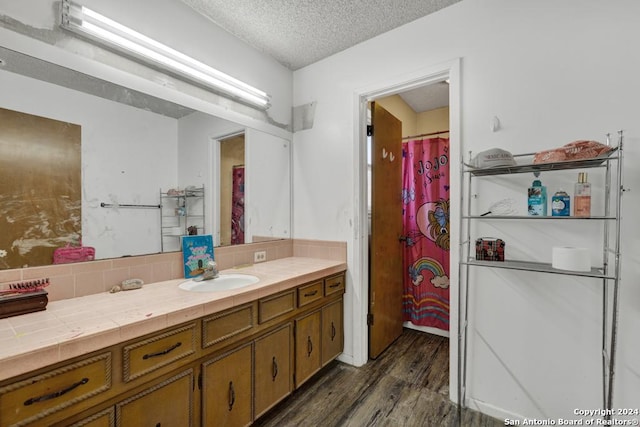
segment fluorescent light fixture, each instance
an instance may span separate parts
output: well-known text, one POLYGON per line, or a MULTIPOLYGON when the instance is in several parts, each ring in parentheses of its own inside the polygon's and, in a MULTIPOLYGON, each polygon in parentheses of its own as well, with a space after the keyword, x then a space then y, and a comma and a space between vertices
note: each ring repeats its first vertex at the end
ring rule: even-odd
POLYGON ((84 6, 74 3, 69 0, 62 0, 62 16, 61 27, 65 29, 81 35, 135 57, 145 62, 149 62, 160 68, 215 90, 246 103, 265 109, 269 108, 270 96, 264 92, 150 38, 136 31, 110 19, 84 6))

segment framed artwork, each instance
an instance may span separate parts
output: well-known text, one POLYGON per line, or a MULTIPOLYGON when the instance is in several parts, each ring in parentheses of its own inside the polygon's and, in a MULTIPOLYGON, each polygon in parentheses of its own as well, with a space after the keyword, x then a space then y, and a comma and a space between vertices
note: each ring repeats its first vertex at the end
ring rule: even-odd
POLYGON ((204 271, 204 267, 208 261, 214 260, 214 251, 212 235, 196 235, 192 236, 182 236, 182 245, 184 272, 184 278, 192 278, 202 274, 204 271))

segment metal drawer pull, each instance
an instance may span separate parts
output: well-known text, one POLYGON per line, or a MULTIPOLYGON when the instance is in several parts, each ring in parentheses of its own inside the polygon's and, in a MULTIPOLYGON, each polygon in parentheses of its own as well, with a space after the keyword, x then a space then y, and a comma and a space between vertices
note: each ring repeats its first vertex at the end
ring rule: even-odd
POLYGON ((272 360, 272 381, 275 381, 278 374, 278 366, 277 361, 275 355, 272 360))
POLYGON ((317 294, 318 292, 318 290, 314 290, 314 291, 307 293, 304 294, 305 297, 313 296, 317 294))
POLYGON ((333 320, 331 323, 331 341, 333 341, 336 335, 336 330, 333 320))
POLYGON ((165 355, 169 353, 177 348, 181 346, 181 342, 179 342, 174 345, 170 347, 165 350, 154 353, 145 354, 143 357, 144 360, 154 357, 165 355))
POLYGON ((29 399, 24 402, 24 406, 28 406, 34 403, 46 401, 63 395, 71 391, 81 385, 88 383, 89 379, 85 377, 81 380, 77 382, 66 388, 56 392, 38 397, 29 399))
POLYGON ((228 398, 229 402, 229 406, 228 410, 231 411, 235 402, 235 392, 232 381, 230 381, 229 386, 229 393, 228 398))
POLYGON ((308 357, 310 356, 313 350, 313 345, 310 336, 308 336, 307 351, 308 349, 308 357))
POLYGON ((334 288, 338 287, 342 285, 342 283, 343 282, 339 281, 333 284, 329 285, 329 288, 334 288))

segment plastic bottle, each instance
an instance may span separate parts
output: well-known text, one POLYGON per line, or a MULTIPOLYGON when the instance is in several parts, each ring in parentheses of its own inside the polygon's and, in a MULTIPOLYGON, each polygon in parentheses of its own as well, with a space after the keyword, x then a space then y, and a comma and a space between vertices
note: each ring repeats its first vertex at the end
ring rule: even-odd
POLYGON ((528 214, 532 216, 547 216, 547 198, 546 187, 542 185, 540 180, 537 179, 533 181, 532 186, 528 190, 528 214))
POLYGON ((570 216, 571 212, 570 205, 570 197, 568 193, 561 189, 559 189, 552 197, 552 201, 551 205, 552 209, 552 216, 570 216))
POLYGON ((591 184, 587 182, 587 172, 579 172, 578 182, 575 184, 574 199, 574 216, 581 217, 589 217, 591 214, 591 184))

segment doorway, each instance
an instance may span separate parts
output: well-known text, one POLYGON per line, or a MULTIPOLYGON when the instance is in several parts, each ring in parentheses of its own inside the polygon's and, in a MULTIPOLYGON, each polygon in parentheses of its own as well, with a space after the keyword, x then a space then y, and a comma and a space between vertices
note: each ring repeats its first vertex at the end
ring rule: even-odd
POLYGON ((368 128, 369 208, 370 232, 369 281, 370 309, 368 317, 369 329, 369 358, 376 359, 402 332, 404 327, 449 338, 449 278, 450 274, 449 245, 449 87, 445 80, 374 100, 370 105, 372 125, 368 128))
POLYGON ((219 245, 232 245, 245 243, 244 235, 245 225, 244 221, 245 179, 245 133, 240 133, 219 139, 220 155, 220 174, 217 180, 220 184, 219 216, 219 236, 217 240, 219 245))
MULTIPOLYGON (((369 341, 367 318, 369 312, 370 296, 368 287, 369 281, 369 252, 368 189, 367 138, 366 134, 367 108, 369 103, 392 95, 396 95, 416 88, 449 80, 449 125, 451 145, 450 159, 451 190, 450 241, 451 248, 457 248, 459 244, 459 214, 460 150, 460 109, 459 96, 460 60, 456 59, 444 64, 416 71, 404 76, 406 80, 390 80, 369 88, 364 88, 357 94, 358 98, 357 112, 359 144, 355 147, 358 175, 356 182, 356 199, 359 221, 358 225, 359 235, 354 248, 355 256, 354 283, 361 283, 364 298, 354 302, 354 314, 364 320, 354 328, 356 336, 360 332, 361 354, 355 359, 365 363, 368 355, 369 341)), ((458 337, 450 342, 449 365, 450 399, 457 402, 457 380, 459 375, 456 367, 458 358, 459 338, 458 312, 459 301, 457 264, 459 259, 459 252, 455 249, 451 251, 450 260, 451 269, 450 276, 450 316, 451 320, 450 337, 458 337)))

